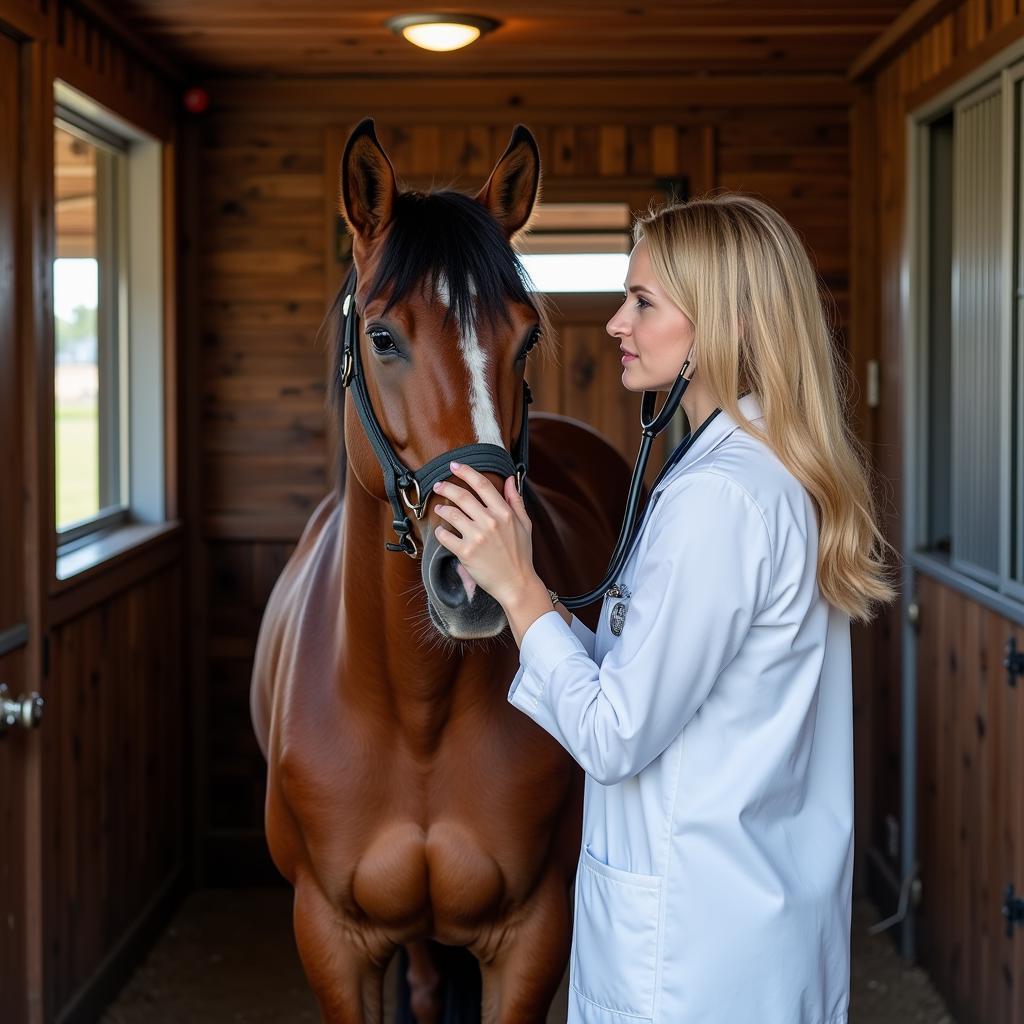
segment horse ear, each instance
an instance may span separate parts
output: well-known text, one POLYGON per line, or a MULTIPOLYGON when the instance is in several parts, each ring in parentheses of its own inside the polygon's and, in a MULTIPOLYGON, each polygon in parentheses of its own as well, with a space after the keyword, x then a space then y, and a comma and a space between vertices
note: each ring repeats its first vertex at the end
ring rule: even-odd
POLYGON ((341 160, 340 171, 343 213, 353 232, 362 239, 369 239, 379 234, 390 222, 398 192, 393 166, 377 139, 372 118, 366 118, 355 127, 349 137, 341 160))
POLYGON ((509 145, 499 160, 482 190, 477 194, 476 199, 488 208, 510 238, 528 222, 538 195, 540 182, 540 156, 536 141, 532 133, 523 124, 516 124, 509 145))

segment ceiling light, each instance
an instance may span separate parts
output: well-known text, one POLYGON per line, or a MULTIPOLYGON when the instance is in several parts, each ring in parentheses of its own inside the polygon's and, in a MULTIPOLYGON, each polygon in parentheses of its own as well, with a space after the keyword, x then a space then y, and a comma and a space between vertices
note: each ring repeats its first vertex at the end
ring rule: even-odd
POLYGON ((392 17, 387 22, 388 27, 415 45, 433 51, 449 51, 461 48, 473 42, 482 35, 498 27, 500 23, 491 18, 460 14, 428 13, 424 14, 408 14, 392 17))

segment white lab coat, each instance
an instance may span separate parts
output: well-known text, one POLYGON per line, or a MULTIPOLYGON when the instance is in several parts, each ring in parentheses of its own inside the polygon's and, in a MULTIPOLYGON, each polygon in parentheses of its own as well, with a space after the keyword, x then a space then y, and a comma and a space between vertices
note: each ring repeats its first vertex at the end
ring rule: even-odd
MULTIPOLYGON (((582 850, 576 877, 568 1024, 847 1024, 853 825, 852 710, 849 617, 823 600, 816 582, 817 523, 811 498, 775 455, 722 411, 657 487, 620 580, 629 591, 620 636, 612 633, 609 616, 618 599, 605 597, 597 635, 574 617, 571 628, 552 610, 528 628, 508 700, 556 738, 586 771, 582 850)), ((755 422, 764 415, 754 394, 739 400, 744 415, 755 422)))

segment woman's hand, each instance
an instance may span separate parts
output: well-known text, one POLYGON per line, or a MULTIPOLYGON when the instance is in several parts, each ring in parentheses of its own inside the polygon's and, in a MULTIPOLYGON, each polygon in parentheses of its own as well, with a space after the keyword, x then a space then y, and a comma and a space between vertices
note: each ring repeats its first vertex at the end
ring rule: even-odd
POLYGON ((516 487, 515 477, 505 478, 504 496, 481 474, 471 467, 453 462, 452 472, 469 490, 450 480, 434 484, 434 491, 452 504, 435 506, 435 512, 458 533, 440 526, 435 529, 435 535, 440 543, 454 554, 479 585, 504 607, 536 578, 532 549, 532 525, 516 487))

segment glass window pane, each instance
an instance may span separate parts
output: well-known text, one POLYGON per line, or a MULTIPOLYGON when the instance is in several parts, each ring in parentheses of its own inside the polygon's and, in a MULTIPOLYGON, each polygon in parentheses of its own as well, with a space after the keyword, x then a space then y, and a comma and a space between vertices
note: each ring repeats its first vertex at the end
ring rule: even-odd
POLYGON ((98 321, 100 300, 99 238, 97 200, 99 149, 94 145, 58 126, 55 130, 55 214, 56 236, 54 277, 55 347, 55 380, 56 520, 58 528, 96 515, 100 508, 100 366, 98 321))
POLYGON ((520 258, 535 290, 543 292, 622 292, 628 269, 628 253, 547 253, 543 254, 523 254, 520 258))

